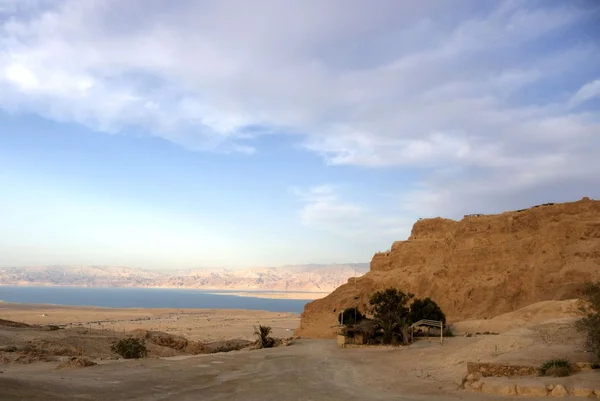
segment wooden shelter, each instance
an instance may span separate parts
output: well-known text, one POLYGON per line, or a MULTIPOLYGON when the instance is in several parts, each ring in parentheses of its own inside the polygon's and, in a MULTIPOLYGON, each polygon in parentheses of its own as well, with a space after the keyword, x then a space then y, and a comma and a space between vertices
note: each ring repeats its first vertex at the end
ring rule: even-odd
POLYGON ((442 321, 439 321, 423 319, 412 324, 409 328, 410 328, 411 336, 411 341, 414 340, 414 329, 417 327, 423 326, 432 327, 436 327, 440 329, 440 343, 443 344, 443 331, 444 325, 442 321))

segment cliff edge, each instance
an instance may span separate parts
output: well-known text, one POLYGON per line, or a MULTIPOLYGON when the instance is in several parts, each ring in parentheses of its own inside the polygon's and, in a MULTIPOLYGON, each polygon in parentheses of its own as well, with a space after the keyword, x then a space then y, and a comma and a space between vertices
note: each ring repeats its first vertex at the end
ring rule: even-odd
POLYGON ((329 295, 306 305, 296 335, 304 337, 327 338, 334 336, 337 314, 343 309, 354 306, 366 311, 370 295, 377 290, 393 287, 414 293, 419 297, 429 296, 442 306, 450 322, 465 319, 487 319, 541 301, 577 298, 584 281, 600 279, 600 201, 585 198, 576 202, 540 205, 527 209, 494 215, 467 215, 460 221, 438 218, 420 220, 415 223, 408 241, 395 241, 390 251, 375 254, 370 265, 370 271, 357 279, 352 278, 329 295))

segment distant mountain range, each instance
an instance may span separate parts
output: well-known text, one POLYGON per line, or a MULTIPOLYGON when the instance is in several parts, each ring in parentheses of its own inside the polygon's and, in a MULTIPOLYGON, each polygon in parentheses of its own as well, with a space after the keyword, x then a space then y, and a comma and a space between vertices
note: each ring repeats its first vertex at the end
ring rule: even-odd
POLYGON ((262 290, 287 291, 330 292, 356 275, 360 276, 369 270, 369 263, 321 265, 317 264, 245 269, 209 269, 166 271, 149 270, 137 268, 105 266, 63 266, 17 267, 0 268, 0 285, 34 285, 104 287, 149 287, 172 288, 190 288, 214 290, 262 290))

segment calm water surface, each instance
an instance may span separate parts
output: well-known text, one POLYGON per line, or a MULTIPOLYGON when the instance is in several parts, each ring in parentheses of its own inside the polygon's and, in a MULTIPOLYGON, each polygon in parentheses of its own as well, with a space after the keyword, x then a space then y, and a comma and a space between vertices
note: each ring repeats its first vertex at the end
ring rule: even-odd
POLYGON ((263 310, 275 312, 287 312, 302 313, 304 306, 309 300, 269 299, 228 295, 217 295, 201 290, 175 289, 123 288, 50 287, 38 287, 0 286, 0 301, 8 302, 48 304, 121 308, 199 308, 222 309, 240 309, 263 310))

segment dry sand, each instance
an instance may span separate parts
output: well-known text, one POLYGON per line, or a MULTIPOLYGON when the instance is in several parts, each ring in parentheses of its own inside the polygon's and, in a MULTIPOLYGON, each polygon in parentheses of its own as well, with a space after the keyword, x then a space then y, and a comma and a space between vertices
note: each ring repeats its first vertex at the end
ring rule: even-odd
MULTIPOLYGON (((422 339, 407 347, 348 349, 340 349, 333 340, 296 340, 291 346, 265 350, 245 350, 215 354, 126 361, 120 360, 95 360, 99 365, 78 369, 56 369, 57 362, 0 365, 1 400, 68 400, 72 399, 119 400, 340 400, 475 400, 484 398, 480 395, 457 388, 466 372, 466 363, 479 361, 534 365, 553 357, 563 357, 580 362, 591 361, 592 355, 587 353, 580 334, 575 332, 572 324, 576 317, 571 315, 573 303, 551 301, 490 320, 464 322, 453 325, 457 332, 498 331, 497 335, 476 335, 447 338, 442 346, 437 338, 422 339)), ((0 318, 36 323, 47 318, 46 323, 88 322, 94 320, 112 320, 119 327, 135 329, 158 329, 197 338, 247 337, 257 322, 270 324, 286 337, 299 321, 298 315, 252 311, 186 310, 145 310, 141 309, 111 310, 92 308, 48 307, 0 304, 0 318)), ((38 332, 30 335, 51 336, 80 331, 92 339, 98 334, 95 330, 75 328, 50 332, 38 332)), ((8 328, 0 329, 0 343, 18 335, 21 340, 26 329, 8 328)), ((504 399, 496 396, 484 396, 489 400, 504 399)))
POLYGON ((255 325, 267 325, 272 327, 274 337, 290 337, 299 324, 300 318, 299 314, 291 313, 244 310, 206 309, 145 309, 141 308, 121 309, 89 307, 79 307, 48 305, 34 305, 11 303, 0 303, 0 318, 34 325, 57 325, 69 328, 82 327, 90 329, 105 330, 120 332, 129 331, 137 329, 154 330, 182 336, 194 341, 212 341, 236 338, 245 339, 252 339, 255 325))

